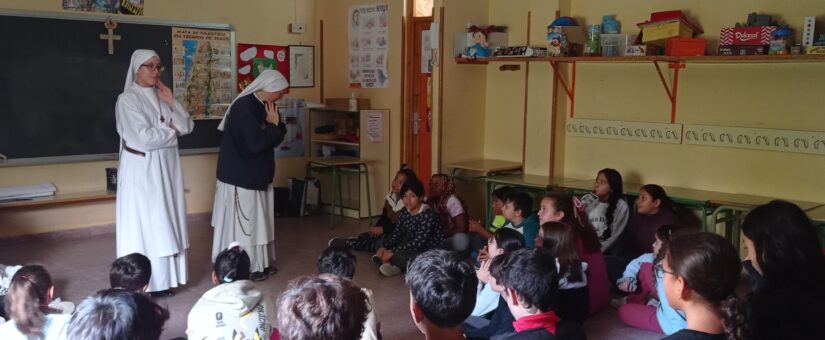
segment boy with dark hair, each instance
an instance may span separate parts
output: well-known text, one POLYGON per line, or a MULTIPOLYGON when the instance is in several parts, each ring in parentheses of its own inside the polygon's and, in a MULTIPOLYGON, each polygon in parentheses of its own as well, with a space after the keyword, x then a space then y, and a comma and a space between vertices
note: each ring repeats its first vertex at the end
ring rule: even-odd
MULTIPOLYGON (((351 280, 355 274, 357 259, 347 248, 339 246, 332 246, 325 249, 322 253, 317 262, 317 266, 320 274, 333 274, 351 280)), ((367 297, 370 310, 364 325, 364 330, 360 340, 375 340, 380 339, 380 323, 377 319, 374 307, 374 300, 372 290, 365 288, 361 288, 364 293, 367 297)))
POLYGON ((169 318, 168 310, 154 303, 147 295, 123 289, 110 289, 100 291, 94 295, 86 298, 77 308, 71 318, 68 328, 67 339, 85 339, 108 340, 126 339, 155 340, 159 338, 163 330, 163 326, 169 318))
POLYGON ((410 308, 413 320, 426 339, 448 340, 453 339, 464 339, 461 326, 463 321, 470 316, 475 304, 478 280, 474 271, 467 262, 463 261, 457 253, 437 249, 425 252, 415 258, 409 266, 406 278, 406 282, 410 289, 410 308))
MULTIPOLYGON (((507 220, 502 214, 502 209, 504 205, 504 199, 506 195, 514 190, 514 188, 510 186, 501 186, 492 191, 490 198, 492 207, 492 212, 494 217, 489 226, 485 228, 480 220, 471 220, 469 223, 469 230, 476 233, 483 238, 484 244, 479 245, 482 247, 486 244, 486 240, 493 236, 494 232, 506 224, 507 220)), ((474 239, 474 246, 478 247, 477 241, 474 239)))
POLYGON ((145 256, 139 253, 133 253, 116 259, 112 264, 110 271, 110 282, 111 288, 118 288, 139 293, 144 293, 148 287, 152 273, 150 260, 145 256))
POLYGON ((502 214, 510 223, 504 226, 517 230, 524 235, 525 247, 530 248, 534 247, 535 243, 535 239, 538 233, 540 227, 538 217, 533 211, 533 201, 531 196, 527 193, 522 191, 515 190, 508 193, 504 196, 504 204, 502 208, 502 214))
POLYGON ((280 337, 285 340, 355 340, 360 339, 370 306, 363 291, 349 280, 336 275, 326 274, 321 275, 301 277, 292 281, 281 295, 279 301, 277 317, 280 337))
POLYGON ((586 339, 584 333, 578 325, 572 322, 562 322, 553 310, 553 306, 558 299, 558 275, 555 258, 550 255, 549 251, 543 248, 523 249, 500 255, 494 258, 490 266, 491 282, 505 300, 513 316, 516 320, 513 324, 516 332, 502 337, 501 339, 513 340, 522 339, 586 339))

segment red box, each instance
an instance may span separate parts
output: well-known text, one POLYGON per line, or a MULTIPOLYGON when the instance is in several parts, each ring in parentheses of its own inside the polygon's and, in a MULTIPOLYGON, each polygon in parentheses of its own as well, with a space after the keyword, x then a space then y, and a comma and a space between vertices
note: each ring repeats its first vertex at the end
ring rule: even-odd
POLYGON ((742 45, 731 45, 727 46, 719 46, 719 55, 724 56, 737 56, 760 55, 767 55, 769 50, 769 46, 767 45, 748 46, 742 45))
POLYGON ((770 43, 772 33, 779 27, 776 26, 756 26, 752 27, 738 27, 722 28, 720 35, 720 40, 719 44, 722 46, 739 45, 749 45, 753 46, 764 45, 769 45, 770 43))
POLYGON ((705 55, 706 41, 705 39, 697 38, 672 38, 666 41, 665 55, 672 56, 701 56, 705 55))

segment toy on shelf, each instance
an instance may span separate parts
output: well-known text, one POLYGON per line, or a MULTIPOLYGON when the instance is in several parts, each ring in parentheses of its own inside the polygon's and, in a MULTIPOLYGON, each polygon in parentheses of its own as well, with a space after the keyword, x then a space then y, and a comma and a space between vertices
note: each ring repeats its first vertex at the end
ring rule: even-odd
POLYGON ((789 53, 789 49, 790 41, 792 37, 792 30, 787 27, 782 27, 774 31, 771 36, 769 54, 772 55, 784 55, 789 53))
POLYGON ((486 26, 478 25, 468 25, 466 32, 456 33, 454 40, 454 51, 457 56, 470 59, 491 57, 497 48, 507 46, 507 42, 506 27, 490 25, 486 26))
POLYGON ((559 17, 552 22, 547 28, 547 38, 548 42, 547 51, 548 56, 552 56, 556 57, 563 56, 576 56, 577 47, 585 42, 584 34, 582 28, 576 24, 575 20, 569 17, 559 17))

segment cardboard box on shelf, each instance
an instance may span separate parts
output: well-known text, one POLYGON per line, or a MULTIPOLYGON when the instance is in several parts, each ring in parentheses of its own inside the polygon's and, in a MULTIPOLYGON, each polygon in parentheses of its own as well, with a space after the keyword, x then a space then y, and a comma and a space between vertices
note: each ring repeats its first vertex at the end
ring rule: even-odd
POLYGON ((706 39, 696 38, 671 38, 666 41, 665 55, 672 56, 701 56, 705 55, 706 43, 706 39))
POLYGON ((755 46, 762 45, 766 45, 770 44, 771 36, 774 31, 779 27, 776 26, 756 26, 752 27, 737 27, 721 28, 719 46, 742 45, 755 46))
POLYGON ((676 10, 651 13, 649 20, 636 25, 642 30, 642 42, 648 44, 652 44, 664 47, 666 43, 667 39, 676 37, 689 38, 704 33, 699 27, 691 23, 682 11, 676 10))
POLYGON ((767 55, 769 50, 769 45, 755 45, 750 46, 740 45, 730 45, 728 46, 719 46, 718 54, 722 56, 737 56, 760 55, 767 55))

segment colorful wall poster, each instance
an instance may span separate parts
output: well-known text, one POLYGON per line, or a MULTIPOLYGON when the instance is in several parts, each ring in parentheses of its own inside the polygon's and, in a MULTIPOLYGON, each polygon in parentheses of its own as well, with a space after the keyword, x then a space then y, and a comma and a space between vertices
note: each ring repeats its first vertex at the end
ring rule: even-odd
POLYGON ((143 16, 144 4, 144 0, 62 0, 62 5, 64 10, 69 10, 91 12, 112 13, 130 15, 143 16))
POLYGON ((277 102, 278 110, 281 117, 281 121, 285 123, 287 131, 282 143, 275 148, 274 153, 274 158, 303 157, 305 152, 306 138, 305 140, 306 114, 307 106, 304 99, 296 98, 283 98, 277 102))
POLYGON ((348 13, 349 33, 348 37, 349 55, 349 83, 351 88, 388 88, 387 60, 388 56, 388 4, 372 4, 374 5, 355 6, 350 8, 348 13))
POLYGON ((262 72, 267 69, 277 70, 285 76, 289 81, 290 75, 288 52, 288 46, 249 44, 240 43, 236 45, 238 49, 237 66, 238 93, 240 92, 258 76, 262 72))
POLYGON ((232 79, 232 51, 230 31, 173 27, 172 32, 173 54, 173 91, 177 100, 181 102, 195 119, 221 119, 234 98, 234 83, 232 79))

